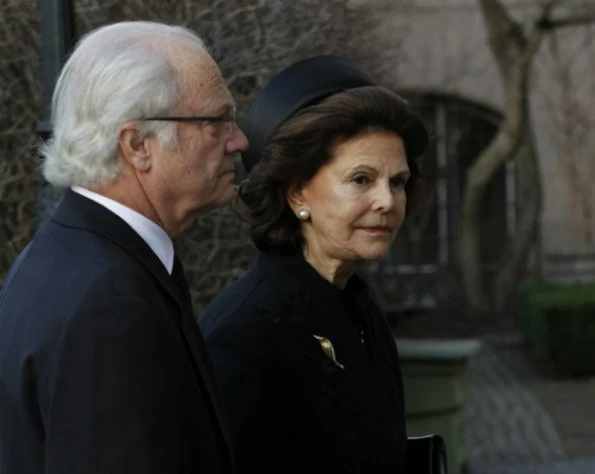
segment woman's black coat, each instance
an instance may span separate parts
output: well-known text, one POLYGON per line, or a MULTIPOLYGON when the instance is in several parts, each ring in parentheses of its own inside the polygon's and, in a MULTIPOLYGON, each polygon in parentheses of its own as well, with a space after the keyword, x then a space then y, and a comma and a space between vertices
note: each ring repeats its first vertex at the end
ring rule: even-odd
POLYGON ((301 256, 275 256, 260 254, 252 268, 244 277, 220 294, 207 309, 200 322, 211 354, 222 395, 232 437, 238 473, 385 473, 398 474, 403 472, 406 444, 402 382, 398 353, 385 318, 369 296, 364 281, 353 275, 343 291, 322 278, 301 256), (320 341, 315 336, 328 338, 334 347, 336 363, 323 352, 320 341))

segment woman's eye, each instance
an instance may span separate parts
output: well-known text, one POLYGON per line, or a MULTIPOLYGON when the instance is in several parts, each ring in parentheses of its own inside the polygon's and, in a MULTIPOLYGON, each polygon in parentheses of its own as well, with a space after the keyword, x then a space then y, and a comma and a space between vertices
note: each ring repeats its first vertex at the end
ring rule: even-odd
POLYGON ((392 188, 398 188, 405 187, 406 183, 406 180, 403 178, 396 178, 391 181, 392 188))
POLYGON ((361 185, 368 184, 369 182, 369 180, 367 176, 363 175, 356 175, 353 179, 353 180, 356 184, 361 185))

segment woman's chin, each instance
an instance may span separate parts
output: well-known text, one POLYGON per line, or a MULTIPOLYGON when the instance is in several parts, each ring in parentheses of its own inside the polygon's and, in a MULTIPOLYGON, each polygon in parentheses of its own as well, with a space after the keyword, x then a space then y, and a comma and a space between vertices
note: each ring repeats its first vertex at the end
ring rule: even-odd
POLYGON ((370 246, 362 251, 360 254, 360 258, 365 261, 373 261, 378 260, 386 256, 390 250, 390 246, 384 246, 379 245, 375 246, 370 246))

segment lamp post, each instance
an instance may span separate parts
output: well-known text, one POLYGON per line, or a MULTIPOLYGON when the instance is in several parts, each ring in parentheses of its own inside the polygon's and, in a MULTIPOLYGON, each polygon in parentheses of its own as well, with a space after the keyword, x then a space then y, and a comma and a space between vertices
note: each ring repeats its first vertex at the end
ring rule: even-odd
MULTIPOLYGON (((51 116, 51 106, 52 96, 56 81, 67 55, 71 50, 76 40, 75 33, 75 20, 73 0, 41 0, 41 28, 42 50, 42 98, 41 119, 37 129, 38 136, 43 140, 47 140, 51 135, 52 131, 51 116)), ((38 168, 36 179, 36 229, 43 223, 56 202, 59 192, 45 181, 38 168)))

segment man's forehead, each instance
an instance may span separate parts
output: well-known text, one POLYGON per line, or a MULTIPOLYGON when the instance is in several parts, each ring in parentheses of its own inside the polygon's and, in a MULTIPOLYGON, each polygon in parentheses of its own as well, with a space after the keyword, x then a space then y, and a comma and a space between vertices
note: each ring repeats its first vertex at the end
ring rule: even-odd
POLYGON ((222 82, 219 86, 199 88, 195 90, 195 94, 193 94, 196 100, 208 105, 212 109, 224 111, 224 109, 229 109, 236 106, 226 85, 222 82))
POLYGON ((234 101, 218 66, 208 52, 184 45, 180 45, 184 52, 175 58, 183 89, 182 103, 193 108, 200 106, 199 110, 204 111, 208 107, 209 112, 215 112, 222 108, 221 113, 234 106, 234 101))
POLYGON ((186 98, 182 101, 186 104, 188 109, 194 113, 198 113, 202 114, 206 113, 215 115, 228 114, 234 114, 236 107, 231 95, 227 89, 214 90, 196 89, 190 89, 187 94, 186 98))
POLYGON ((211 76, 207 78, 200 73, 191 77, 187 76, 184 82, 183 93, 183 101, 192 104, 200 103, 208 106, 211 110, 235 107, 235 104, 231 94, 223 78, 220 74, 211 76))

